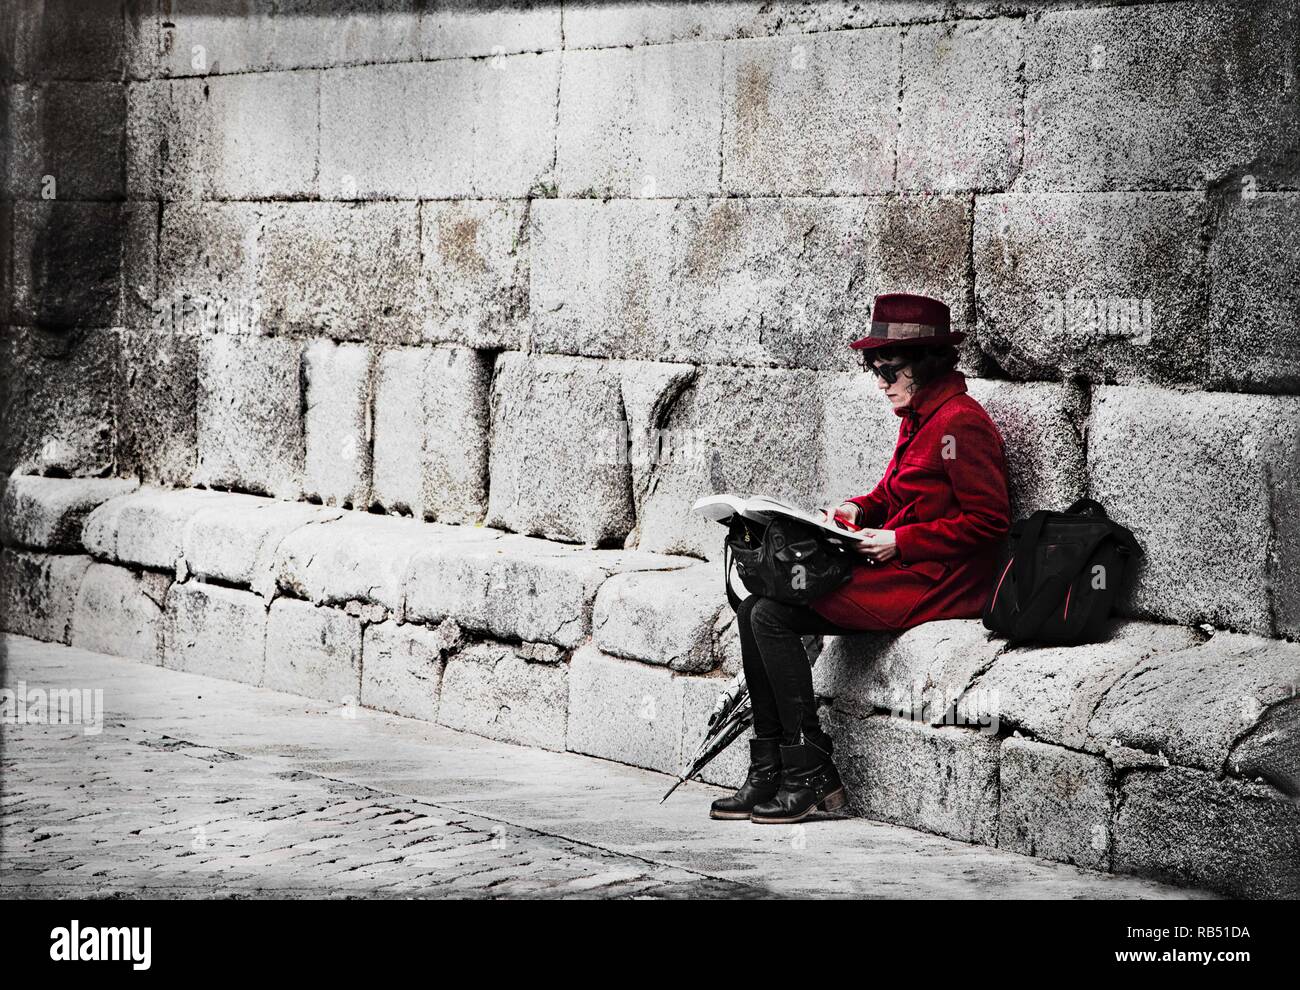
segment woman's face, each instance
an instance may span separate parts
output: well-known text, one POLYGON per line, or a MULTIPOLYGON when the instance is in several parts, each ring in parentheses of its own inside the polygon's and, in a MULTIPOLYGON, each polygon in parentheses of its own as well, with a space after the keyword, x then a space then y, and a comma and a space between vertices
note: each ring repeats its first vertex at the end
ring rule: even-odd
POLYGON ((909 404, 916 389, 911 363, 905 359, 894 357, 887 360, 878 357, 871 360, 876 368, 887 366, 894 371, 895 382, 890 383, 882 376, 877 375, 877 384, 893 408, 897 409, 905 407, 909 404))

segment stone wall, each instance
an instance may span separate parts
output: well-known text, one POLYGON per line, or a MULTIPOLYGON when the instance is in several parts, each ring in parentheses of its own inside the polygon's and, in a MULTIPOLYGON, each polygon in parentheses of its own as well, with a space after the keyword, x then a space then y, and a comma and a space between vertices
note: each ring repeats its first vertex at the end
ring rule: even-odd
POLYGON ((78 496, 10 484, 3 568, 6 629, 319 697, 348 698, 503 738, 673 770, 737 657, 716 583, 721 528, 688 515, 699 495, 750 488, 820 504, 871 489, 899 428, 844 344, 863 333, 875 293, 910 290, 943 296, 967 333, 961 368, 1008 441, 1016 512, 1095 497, 1146 547, 1121 608, 1134 639, 1102 651, 1003 653, 983 635, 952 671, 910 653, 975 631, 921 630, 867 657, 833 645, 818 690, 852 766, 858 813, 1040 855, 1258 895, 1295 891, 1296 876, 1269 865, 1295 853, 1294 749, 1300 597, 1300 16, 1291 2, 919 2, 466 4, 399 0, 132 0, 126 4, 30 0, 2 8, 0 247, 2 473, 122 480, 139 494, 99 488, 84 538, 63 533, 78 496), (961 692, 1000 685, 1011 697, 1000 736, 900 719, 851 672, 873 662, 961 692), (1246 713, 1195 734, 1130 701, 1155 696, 1246 713), (1139 680, 1151 655, 1178 656, 1217 693, 1200 699, 1139 680), (1212 838, 1222 818, 1256 837, 1236 851, 1212 838), (1078 667, 1076 702, 1052 695, 1058 667, 1078 667), (30 532, 19 514, 52 499, 63 507, 30 532), (1280 738, 1284 756, 1251 755, 1280 738))

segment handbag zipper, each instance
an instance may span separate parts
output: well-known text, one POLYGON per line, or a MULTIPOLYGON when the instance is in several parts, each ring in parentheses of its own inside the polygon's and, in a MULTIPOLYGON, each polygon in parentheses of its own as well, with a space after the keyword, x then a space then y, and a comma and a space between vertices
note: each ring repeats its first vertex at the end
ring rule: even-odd
POLYGON ((995 605, 1003 582, 1014 560, 1014 553, 1009 559, 1000 578, 994 594, 992 603, 990 609, 995 605))

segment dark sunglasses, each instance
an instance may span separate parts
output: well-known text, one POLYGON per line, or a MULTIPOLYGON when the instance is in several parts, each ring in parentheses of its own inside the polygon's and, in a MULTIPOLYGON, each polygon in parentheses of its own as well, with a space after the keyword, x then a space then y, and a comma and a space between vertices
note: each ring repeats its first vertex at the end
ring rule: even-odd
POLYGON ((897 382, 899 372, 911 363, 907 361, 902 361, 890 364, 884 364, 877 366, 870 355, 864 353, 862 359, 863 370, 872 372, 876 377, 881 378, 888 384, 893 384, 897 382))

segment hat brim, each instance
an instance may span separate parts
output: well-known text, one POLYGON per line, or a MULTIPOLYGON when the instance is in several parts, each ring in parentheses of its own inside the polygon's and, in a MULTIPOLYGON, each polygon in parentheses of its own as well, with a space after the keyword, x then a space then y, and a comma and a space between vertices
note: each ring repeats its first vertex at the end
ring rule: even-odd
POLYGON ((886 347, 908 347, 934 345, 957 344, 966 338, 966 333, 958 331, 929 337, 906 338, 864 337, 849 344, 850 348, 857 350, 870 350, 886 347))

